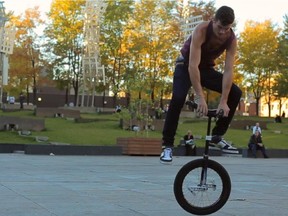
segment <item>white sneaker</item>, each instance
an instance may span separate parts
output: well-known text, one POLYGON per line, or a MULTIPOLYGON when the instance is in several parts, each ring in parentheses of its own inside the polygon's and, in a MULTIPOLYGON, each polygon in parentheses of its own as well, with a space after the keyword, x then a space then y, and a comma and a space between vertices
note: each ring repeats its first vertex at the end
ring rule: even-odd
POLYGON ((239 154, 239 150, 238 149, 234 147, 222 138, 218 136, 213 136, 209 147, 212 146, 218 146, 216 147, 221 148, 222 152, 232 154, 239 154))
POLYGON ((234 147, 223 139, 217 144, 221 146, 222 150, 222 152, 226 153, 235 154, 239 154, 239 150, 238 149, 234 147))
POLYGON ((160 162, 163 163, 169 163, 167 164, 171 163, 173 159, 172 158, 172 148, 164 148, 160 156, 160 162))

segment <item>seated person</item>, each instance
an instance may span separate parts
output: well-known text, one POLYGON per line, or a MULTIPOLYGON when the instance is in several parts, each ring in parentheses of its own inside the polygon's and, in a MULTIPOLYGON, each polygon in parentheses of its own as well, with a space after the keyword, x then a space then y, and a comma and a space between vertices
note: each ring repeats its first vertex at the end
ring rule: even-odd
POLYGON ((186 156, 192 155, 196 155, 196 147, 194 142, 194 138, 190 130, 189 129, 187 133, 184 137, 184 141, 186 150, 186 156))
POLYGON ((276 123, 282 123, 282 120, 280 116, 278 115, 276 115, 275 120, 276 123))
POLYGON ((262 142, 262 138, 260 133, 259 131, 255 131, 255 135, 254 133, 250 138, 248 145, 249 149, 251 150, 254 157, 256 158, 256 151, 259 150, 262 152, 264 158, 268 158, 267 153, 266 155, 266 150, 262 142))

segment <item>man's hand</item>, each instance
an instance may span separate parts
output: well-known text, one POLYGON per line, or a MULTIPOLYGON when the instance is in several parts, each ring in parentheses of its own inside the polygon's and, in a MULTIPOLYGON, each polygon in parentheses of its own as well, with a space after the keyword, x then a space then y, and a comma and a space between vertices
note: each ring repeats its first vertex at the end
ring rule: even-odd
POLYGON ((263 147, 263 144, 261 143, 257 143, 258 146, 263 147))
POLYGON ((229 113, 230 109, 227 104, 228 103, 220 103, 218 106, 217 110, 217 114, 222 108, 223 112, 223 117, 227 117, 229 113))
POLYGON ((204 98, 205 97, 201 97, 197 98, 197 106, 198 104, 197 109, 196 111, 201 114, 203 115, 207 115, 208 113, 208 107, 206 102, 204 98))

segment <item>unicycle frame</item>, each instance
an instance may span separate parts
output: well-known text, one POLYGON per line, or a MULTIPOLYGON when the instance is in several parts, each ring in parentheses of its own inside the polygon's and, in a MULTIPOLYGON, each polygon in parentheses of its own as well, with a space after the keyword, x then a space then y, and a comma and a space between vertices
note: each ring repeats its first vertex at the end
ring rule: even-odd
MULTIPOLYGON (((207 171, 209 155, 209 142, 210 142, 212 137, 211 134, 211 126, 212 118, 219 118, 223 117, 223 110, 220 110, 217 114, 217 109, 209 109, 207 115, 208 118, 207 129, 205 140, 205 144, 203 157, 204 161, 203 168, 201 174, 200 185, 206 185, 207 175, 207 171)), ((197 109, 197 104, 193 101, 187 101, 186 104, 187 105, 191 108, 193 109, 197 109)))
MULTIPOLYGON (((214 213, 224 206, 229 198, 231 190, 231 182, 230 177, 226 169, 216 161, 209 159, 209 144, 212 138, 211 133, 211 128, 212 118, 221 118, 224 112, 220 110, 218 113, 216 109, 209 109, 207 114, 208 120, 207 131, 205 141, 205 147, 203 157, 204 158, 192 160, 183 166, 178 172, 174 181, 174 195, 179 205, 185 210, 190 213, 198 215, 206 215, 214 213)), ((197 108, 197 104, 192 101, 185 102, 191 108, 197 108)))
POLYGON ((222 117, 223 113, 223 111, 222 111, 219 113, 217 113, 217 110, 209 110, 207 116, 208 117, 207 130, 205 140, 205 145, 203 157, 204 161, 203 166, 201 173, 201 177, 200 184, 202 185, 206 185, 207 187, 207 171, 208 167, 209 151, 209 142, 210 142, 212 138, 211 131, 211 126, 212 118, 222 117))

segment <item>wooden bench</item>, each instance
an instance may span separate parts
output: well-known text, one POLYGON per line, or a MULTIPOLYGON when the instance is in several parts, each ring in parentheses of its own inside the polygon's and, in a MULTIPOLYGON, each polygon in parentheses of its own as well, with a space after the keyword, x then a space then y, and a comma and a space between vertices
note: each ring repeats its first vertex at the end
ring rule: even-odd
POLYGON ((67 109, 61 108, 57 108, 43 107, 39 107, 35 109, 35 115, 41 117, 60 117, 76 118, 74 119, 80 118, 80 111, 78 110, 67 109))
POLYGON ((117 138, 117 145, 122 147, 122 154, 127 155, 160 155, 162 148, 162 140, 158 138, 153 138, 135 137, 127 137, 123 138, 117 138))

